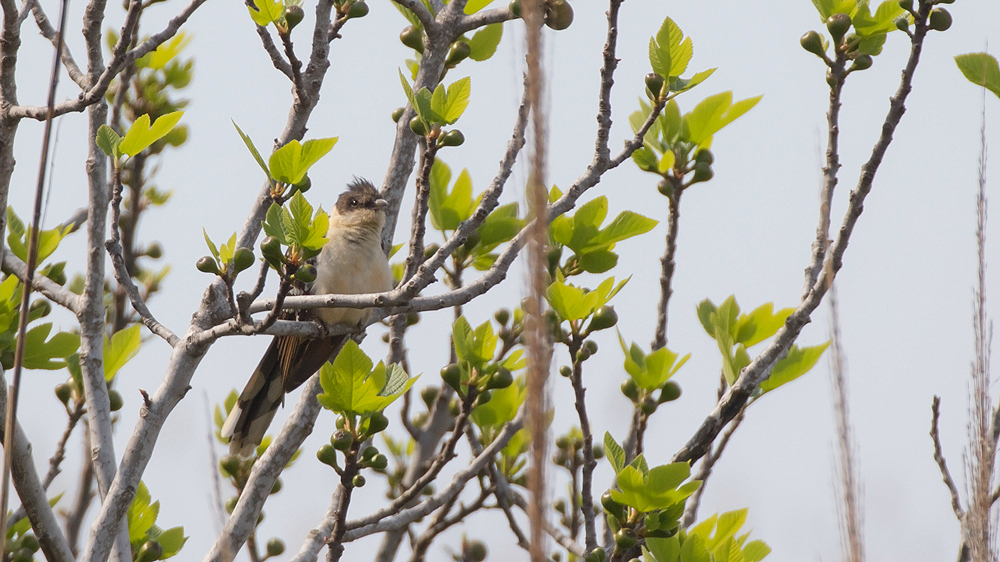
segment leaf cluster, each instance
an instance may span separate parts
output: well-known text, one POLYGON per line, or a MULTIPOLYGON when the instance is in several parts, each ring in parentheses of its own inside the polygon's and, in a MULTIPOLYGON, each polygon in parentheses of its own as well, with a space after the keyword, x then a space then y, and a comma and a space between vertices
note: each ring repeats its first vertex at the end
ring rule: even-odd
POLYGON ((687 530, 683 530, 670 537, 648 537, 643 552, 645 562, 758 562, 767 556, 771 551, 770 547, 761 540, 748 541, 749 531, 737 536, 745 521, 748 509, 743 509, 714 515, 687 530))
POLYGON ((185 543, 188 537, 184 536, 183 526, 174 527, 164 530, 156 525, 159 508, 159 501, 153 502, 150 494, 145 484, 140 481, 136 494, 128 509, 126 518, 129 531, 129 539, 132 546, 132 558, 138 562, 148 562, 167 559, 177 554, 185 543))

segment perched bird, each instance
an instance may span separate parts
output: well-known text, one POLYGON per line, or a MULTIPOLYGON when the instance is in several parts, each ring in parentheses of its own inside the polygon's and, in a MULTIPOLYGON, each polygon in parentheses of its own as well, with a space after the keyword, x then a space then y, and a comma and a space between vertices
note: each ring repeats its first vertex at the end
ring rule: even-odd
MULTIPOLYGON (((385 222, 386 201, 380 198, 377 189, 367 180, 357 178, 339 198, 329 217, 328 240, 315 260, 317 273, 310 294, 359 294, 384 292, 393 289, 394 279, 381 243, 381 235, 385 222)), ((337 335, 318 339, 287 336, 276 336, 256 368, 221 430, 222 437, 229 438, 231 453, 248 457, 262 439, 286 393, 290 392, 302 384, 327 361, 331 360, 347 336, 337 335)), ((321 308, 313 311, 325 325, 362 325, 368 318, 371 309, 321 308)))

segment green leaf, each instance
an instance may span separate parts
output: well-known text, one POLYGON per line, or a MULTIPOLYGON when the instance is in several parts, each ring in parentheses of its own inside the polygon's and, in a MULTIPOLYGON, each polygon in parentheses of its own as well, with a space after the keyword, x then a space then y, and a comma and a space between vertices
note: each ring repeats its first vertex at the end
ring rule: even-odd
POLYGON ((183 115, 183 111, 177 111, 160 116, 150 127, 150 119, 147 113, 135 120, 119 144, 119 149, 121 153, 132 157, 163 137, 173 129, 183 115))
POLYGON ((447 90, 447 101, 444 110, 441 115, 446 124, 451 124, 457 121, 468 106, 471 92, 471 79, 468 77, 464 77, 450 85, 447 90))
POLYGON ((854 10, 859 0, 812 0, 813 3, 820 15, 820 18, 823 23, 832 15, 836 13, 844 13, 850 15, 854 10))
POLYGON ((414 94, 417 104, 414 109, 423 120, 429 123, 438 123, 443 121, 443 118, 433 110, 432 103, 432 93, 426 88, 422 88, 414 94))
POLYGON ((812 369, 830 343, 830 341, 820 345, 802 348, 793 345, 786 356, 775 364, 768 379, 761 383, 760 387, 763 392, 768 392, 803 375, 812 369))
POLYGON ((589 251, 579 256, 578 265, 584 271, 595 274, 604 273, 617 266, 618 255, 608 250, 601 250, 589 251))
POLYGON ((244 133, 233 119, 232 121, 233 125, 256 161, 267 177, 270 182, 271 178, 270 170, 253 143, 249 136, 244 133))
POLYGON ((161 70, 185 48, 191 42, 191 37, 183 32, 179 32, 173 39, 158 46, 153 52, 149 53, 136 61, 137 66, 149 68, 156 70, 161 70))
POLYGON ((955 56, 955 61, 958 67, 965 77, 972 83, 986 88, 1000 98, 1000 67, 995 57, 984 52, 970 53, 955 56))
MULTIPOLYGON (((466 3, 464 10, 464 14, 469 15, 474 14, 487 6, 493 2, 493 0, 471 0, 466 3)), ((480 60, 479 58, 474 60, 480 60)))
POLYGON ((626 456, 623 449, 613 438, 609 432, 606 432, 603 441, 608 460, 617 475, 624 468, 626 456))
POLYGON ((646 537, 646 546, 657 562, 677 562, 680 551, 680 544, 679 535, 675 535, 668 538, 654 537, 646 537))
POLYGON ((78 334, 67 332, 58 332, 49 339, 47 339, 52 328, 52 323, 46 323, 33 327, 25 333, 25 345, 23 363, 24 369, 55 370, 63 368, 67 365, 65 359, 74 354, 78 350, 80 338, 78 334))
POLYGON ((272 203, 267 212, 264 220, 263 227, 267 236, 274 237, 283 245, 288 245, 289 241, 285 233, 284 224, 284 215, 288 214, 281 206, 276 203, 272 203))
POLYGON ((415 382, 417 377, 409 378, 398 365, 392 365, 388 370, 382 361, 372 369, 372 361, 358 346, 353 340, 349 339, 332 363, 327 363, 320 369, 320 381, 324 392, 317 396, 318 401, 324 408, 340 413, 351 415, 366 415, 382 410, 405 392, 415 382))
POLYGON ((753 346, 774 335, 784 324, 787 318, 794 312, 794 308, 785 308, 773 313, 773 303, 766 303, 747 315, 741 315, 736 323, 735 343, 741 343, 748 348, 753 346))
POLYGON ((173 527, 162 532, 156 539, 163 548, 163 555, 161 560, 169 558, 177 554, 181 549, 189 537, 184 536, 184 532, 183 527, 173 527))
MULTIPOLYGON (((503 27, 501 23, 496 23, 488 25, 476 32, 468 43, 470 50, 469 58, 476 61, 484 61, 493 56, 502 37, 503 27)), ((484 2, 487 4, 493 0, 474 0, 466 4, 466 10, 469 10, 470 6, 484 2)))
POLYGON ((282 17, 284 6, 282 0, 253 0, 253 4, 248 3, 248 9, 253 20, 259 26, 264 27, 277 20, 282 17))
MULTIPOLYGON (((505 205, 499 206, 490 213, 478 229, 480 240, 476 250, 483 253, 491 251, 501 244, 510 241, 525 225, 526 221, 518 217, 518 203, 512 203, 505 205)), ((473 205, 469 205, 469 216, 471 217, 473 205)))
POLYGON ((631 465, 623 468, 617 475, 617 484, 621 490, 611 490, 612 497, 615 501, 630 506, 643 513, 664 509, 689 497, 700 485, 700 481, 692 481, 681 485, 690 475, 689 463, 683 462, 654 467, 644 474, 642 470, 631 465))
POLYGON ((399 69, 399 75, 402 86, 407 99, 411 107, 416 111, 418 111, 418 105, 416 99, 409 82, 399 69))
POLYGON ((213 257, 218 260, 220 257, 220 253, 216 246, 207 233, 207 231, 203 226, 203 235, 213 257))
POLYGON ((271 154, 269 161, 270 176, 275 180, 282 183, 294 185, 300 183, 306 175, 310 167, 331 150, 339 138, 333 138, 313 139, 300 144, 298 140, 292 140, 271 154))
POLYGON ((447 95, 444 85, 439 83, 433 92, 431 98, 431 102, 430 106, 432 111, 437 115, 444 116, 446 112, 447 95))
POLYGON ((101 125, 96 136, 96 144, 106 155, 117 161, 121 157, 120 146, 122 139, 113 129, 106 125, 101 125))
POLYGON ((105 336, 103 354, 103 358, 106 381, 111 381, 122 367, 138 353, 141 344, 140 325, 136 324, 117 332, 109 339, 105 336))
POLYGON ((732 103, 732 92, 727 91, 707 98, 701 102, 689 113, 684 116, 684 123, 689 133, 688 140, 702 147, 709 146, 713 135, 727 125, 751 109, 760 100, 762 96, 747 99, 732 103))
POLYGON ((599 232, 587 245, 588 250, 599 247, 604 248, 612 246, 617 242, 651 231, 659 222, 630 211, 622 211, 610 224, 599 232))
POLYGON ((159 502, 155 502, 151 503, 151 496, 144 482, 140 481, 134 498, 127 512, 127 519, 129 534, 129 539, 132 544, 135 544, 146 539, 147 533, 155 523, 158 514, 159 502))
POLYGON ((473 421, 481 428, 491 428, 495 429, 514 419, 526 396, 526 390, 523 378, 519 377, 514 383, 505 388, 492 390, 492 397, 487 403, 476 406, 471 415, 473 421))
POLYGON ((771 548, 767 544, 760 540, 755 540, 745 544, 743 551, 744 562, 758 562, 764 559, 771 552, 771 548))

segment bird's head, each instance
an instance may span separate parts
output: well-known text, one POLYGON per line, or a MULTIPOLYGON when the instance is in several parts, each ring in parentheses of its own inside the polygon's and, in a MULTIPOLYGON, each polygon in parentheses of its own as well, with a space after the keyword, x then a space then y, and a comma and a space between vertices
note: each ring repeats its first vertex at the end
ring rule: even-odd
POLYGON ((362 178, 355 178, 355 180, 348 184, 348 190, 340 195, 334 208, 330 215, 331 221, 330 228, 341 227, 356 227, 369 229, 380 233, 385 223, 385 209, 388 203, 379 197, 379 193, 372 183, 362 178))

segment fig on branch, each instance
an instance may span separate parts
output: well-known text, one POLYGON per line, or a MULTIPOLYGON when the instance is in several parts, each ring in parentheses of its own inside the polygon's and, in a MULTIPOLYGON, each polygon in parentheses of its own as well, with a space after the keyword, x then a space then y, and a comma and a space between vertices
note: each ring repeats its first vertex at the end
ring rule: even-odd
POLYGON ((544 20, 546 25, 554 30, 562 30, 567 28, 572 24, 574 17, 574 13, 572 8, 566 0, 551 0, 546 3, 544 20))
POLYGON ((849 14, 838 13, 830 16, 827 20, 827 28, 830 33, 833 40, 834 44, 839 44, 851 26, 852 23, 849 14))
POLYGON ((819 33, 815 31, 807 31, 800 39, 800 45, 807 51, 814 54, 819 57, 824 58, 825 56, 825 51, 823 47, 823 41, 819 33))
POLYGON ((420 29, 415 26, 411 25, 403 29, 399 36, 400 40, 404 45, 413 49, 420 53, 423 53, 423 35, 420 29))
POLYGON ((933 30, 938 31, 946 31, 952 24, 952 17, 946 9, 942 8, 935 8, 930 11, 928 22, 928 27, 933 30))

